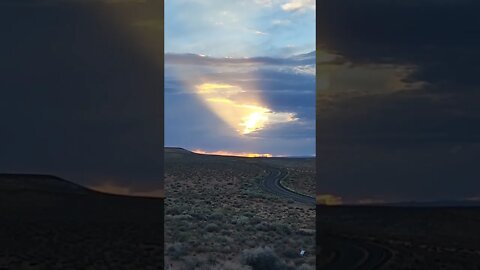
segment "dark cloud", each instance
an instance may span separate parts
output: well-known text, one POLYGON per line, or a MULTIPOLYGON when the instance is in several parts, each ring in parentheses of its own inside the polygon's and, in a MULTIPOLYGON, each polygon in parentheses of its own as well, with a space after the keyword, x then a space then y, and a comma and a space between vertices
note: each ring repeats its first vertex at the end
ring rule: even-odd
POLYGON ((338 1, 318 1, 318 15, 317 38, 319 46, 338 53, 356 64, 375 63, 410 64, 418 67, 418 71, 412 76, 411 80, 428 82, 442 87, 447 91, 454 91, 450 86, 461 84, 462 89, 455 91, 462 91, 471 90, 468 84, 474 89, 476 84, 473 74, 477 73, 479 66, 480 53, 477 49, 480 44, 480 19, 477 12, 480 7, 480 3, 476 1, 442 1, 438 3, 431 1, 363 1, 342 0, 338 1))
MULTIPOLYGON (((372 66, 388 65, 400 69, 408 67, 410 71, 403 79, 403 88, 394 88, 385 84, 384 88, 370 91, 364 87, 355 87, 364 91, 349 91, 348 87, 355 88, 353 81, 347 80, 333 91, 317 89, 317 144, 319 191, 340 195, 347 201, 371 198, 388 201, 393 200, 434 200, 467 198, 480 188, 477 179, 479 174, 472 160, 478 159, 480 136, 480 96, 477 75, 480 70, 480 18, 477 13, 480 7, 478 1, 364 1, 341 0, 337 1, 317 1, 317 48, 338 55, 353 67, 366 70, 372 66), (411 89, 408 84, 421 83, 411 89), (463 149, 452 154, 453 149, 463 149)), ((375 77, 376 72, 364 73, 365 83, 384 79, 375 77)))
POLYGON ((189 81, 200 83, 205 81, 229 83, 241 87, 250 92, 257 92, 271 108, 275 110, 285 111, 294 108, 305 117, 314 118, 315 100, 315 74, 298 71, 294 68, 307 64, 314 73, 315 53, 313 52, 302 55, 296 55, 289 58, 270 58, 228 59, 203 57, 191 54, 186 56, 186 62, 171 59, 172 54, 167 54, 165 62, 167 67, 165 81, 165 92, 173 94, 191 94, 192 90, 186 90, 183 82, 183 78, 174 72, 171 66, 181 64, 181 74, 188 74, 189 81), (256 64, 251 68, 245 68, 241 66, 244 64, 256 64), (258 62, 251 59, 268 59, 268 61, 258 62), (200 65, 191 69, 184 65, 200 65), (224 67, 233 64, 233 67, 226 68, 224 67), (206 58, 206 62, 201 62, 206 58))
POLYGON ((96 185, 106 180, 134 190, 157 188, 162 185, 163 115, 162 109, 163 65, 148 49, 153 46, 161 50, 164 37, 157 35, 157 29, 147 30, 130 27, 137 21, 157 18, 164 10, 158 1, 131 1, 108 7, 96 4, 103 1, 27 1, 35 5, 16 5, 9 1, 2 1, 0 14, 2 39, 0 46, 0 77, 0 114, 2 151, 0 155, 0 172, 50 173, 87 185, 96 185))
POLYGON ((376 133, 411 134, 404 137, 414 136, 418 133, 420 139, 430 132, 432 139, 439 138, 455 140, 480 140, 480 130, 474 127, 480 115, 480 109, 474 105, 479 98, 477 74, 480 70, 480 53, 477 49, 480 44, 480 20, 476 11, 480 6, 478 2, 466 1, 457 2, 443 1, 436 3, 429 1, 364 1, 360 2, 345 0, 338 1, 319 1, 317 34, 320 47, 338 54, 358 67, 374 64, 389 64, 401 67, 405 65, 416 67, 404 80, 406 82, 423 82, 424 86, 420 90, 401 93, 389 93, 391 89, 383 89, 383 93, 378 93, 361 97, 349 97, 344 95, 336 99, 335 94, 319 92, 319 102, 325 101, 330 106, 339 106, 341 113, 322 111, 318 118, 329 118, 318 122, 324 125, 320 136, 328 133, 328 122, 337 127, 342 126, 342 130, 334 128, 340 134, 359 136, 370 131, 374 137, 376 133), (359 112, 363 113, 357 117, 350 115, 359 112))
POLYGON ((296 70, 297 66, 308 64, 314 71, 315 52, 302 55, 297 55, 287 58, 277 58, 263 57, 244 59, 228 59, 204 57, 192 54, 182 55, 166 54, 166 71, 165 84, 166 102, 165 106, 166 116, 166 144, 172 146, 181 146, 191 149, 199 148, 206 151, 223 150, 242 152, 248 151, 255 152, 270 153, 280 155, 309 155, 313 154, 315 130, 315 76, 311 73, 296 70), (226 83, 240 87, 250 95, 257 96, 263 104, 275 112, 294 113, 298 120, 294 122, 273 124, 262 130, 246 135, 242 139, 214 114, 208 110, 206 106, 194 91, 194 86, 205 82, 214 83, 226 83), (189 134, 195 134, 194 138, 189 134))
POLYGON ((311 65, 315 64, 315 52, 311 52, 306 54, 301 55, 297 55, 290 57, 286 58, 264 57, 235 58, 219 58, 194 54, 179 54, 169 53, 165 54, 165 63, 173 65, 173 64, 188 65, 231 65, 289 65, 293 66, 300 65, 311 65))

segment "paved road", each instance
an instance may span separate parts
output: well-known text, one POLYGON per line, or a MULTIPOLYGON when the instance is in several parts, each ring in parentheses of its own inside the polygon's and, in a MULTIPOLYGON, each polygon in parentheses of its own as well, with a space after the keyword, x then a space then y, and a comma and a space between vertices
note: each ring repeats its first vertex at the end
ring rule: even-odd
POLYGON ((293 200, 297 202, 314 206, 315 204, 315 198, 295 192, 286 188, 282 185, 281 185, 280 181, 287 176, 287 172, 274 168, 267 168, 268 174, 261 182, 261 185, 264 190, 273 194, 293 200))
POLYGON ((380 270, 385 263, 390 259, 392 255, 391 251, 378 245, 366 241, 342 238, 336 238, 330 242, 333 246, 331 247, 335 253, 334 259, 330 263, 318 269, 325 270, 335 270, 339 269, 346 270, 380 270))

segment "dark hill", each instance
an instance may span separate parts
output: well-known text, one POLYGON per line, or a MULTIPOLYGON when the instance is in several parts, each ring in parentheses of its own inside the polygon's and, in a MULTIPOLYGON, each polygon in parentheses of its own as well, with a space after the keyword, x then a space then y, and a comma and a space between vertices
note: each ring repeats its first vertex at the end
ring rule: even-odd
POLYGON ((48 192, 78 194, 85 194, 95 192, 84 187, 53 175, 46 175, 24 174, 0 174, 0 191, 39 191, 48 192))
POLYGON ((25 269, 26 264, 31 269, 163 269, 163 199, 111 195, 91 190, 55 176, 47 175, 17 174, 0 174, 0 269, 25 269))

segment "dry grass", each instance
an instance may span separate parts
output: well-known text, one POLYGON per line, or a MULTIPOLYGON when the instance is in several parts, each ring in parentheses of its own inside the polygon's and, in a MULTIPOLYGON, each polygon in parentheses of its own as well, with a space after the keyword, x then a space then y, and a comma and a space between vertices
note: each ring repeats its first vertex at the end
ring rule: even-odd
POLYGON ((175 269, 257 269, 245 257, 249 250, 270 246, 272 256, 266 258, 273 258, 285 269, 297 269, 315 265, 315 239, 314 235, 315 221, 315 209, 294 203, 263 192, 257 183, 266 173, 262 167, 261 159, 250 159, 202 156, 194 155, 181 157, 177 155, 171 158, 167 153, 166 160, 166 214, 165 218, 166 242, 166 266, 172 264, 175 269), (303 257, 299 255, 300 247, 308 251, 307 256, 303 257), (178 252, 179 247, 182 251, 178 252))

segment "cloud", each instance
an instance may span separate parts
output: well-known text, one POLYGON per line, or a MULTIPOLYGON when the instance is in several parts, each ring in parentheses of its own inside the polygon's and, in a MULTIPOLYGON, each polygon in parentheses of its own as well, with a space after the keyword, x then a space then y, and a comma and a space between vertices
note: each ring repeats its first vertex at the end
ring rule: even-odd
POLYGON ((15 31, 7 30, 7 24, 0 25, 5 41, 0 43, 0 69, 2 73, 0 101, 0 121, 3 127, 0 136, 0 142, 4 146, 0 155, 0 171, 7 172, 42 173, 53 174, 83 185, 96 185, 108 176, 115 184, 137 190, 156 190, 163 186, 162 176, 163 158, 162 125, 163 111, 161 107, 163 80, 163 57, 145 48, 162 48, 163 38, 155 29, 131 28, 133 22, 154 19, 162 9, 158 1, 149 1, 145 4, 119 5, 105 15, 94 1, 76 2, 57 1, 56 4, 42 6, 40 11, 36 7, 10 6, 1 8, 1 18, 16 26, 15 31), (116 20, 118 14, 123 14, 121 21, 116 20), (31 16, 19 16, 28 12, 31 16), (36 43, 28 42, 32 37, 36 43))
POLYGON ((229 84, 205 83, 195 86, 197 94, 202 98, 206 105, 222 119, 239 133, 245 135, 267 128, 271 125, 282 123, 289 123, 298 120, 292 112, 279 112, 273 111, 269 108, 262 105, 256 93, 251 93, 238 86, 229 84))
POLYGON ((413 200, 439 200, 474 197, 479 195, 473 191, 479 189, 479 173, 473 160, 480 158, 480 116, 478 79, 480 56, 480 18, 477 13, 480 3, 473 1, 380 1, 331 0, 318 2, 317 13, 317 39, 319 51, 324 51, 340 57, 341 63, 318 64, 317 113, 317 177, 319 193, 337 194, 348 202, 356 202, 368 198, 381 198, 387 202, 413 200))
POLYGON ((191 149, 199 148, 205 151, 214 151, 219 150, 234 152, 270 153, 274 155, 314 155, 315 132, 314 128, 315 108, 315 75, 294 71, 295 67, 315 62, 315 52, 305 55, 282 58, 264 57, 240 58, 218 58, 195 55, 166 55, 166 101, 165 105, 166 119, 166 144, 172 146, 180 146, 191 149), (195 141, 180 134, 196 134, 195 141), (191 115, 187 119, 181 115, 191 115), (250 128, 249 123, 253 124, 250 128))
POLYGON ((291 12, 303 12, 307 10, 315 10, 315 6, 316 4, 314 0, 290 0, 290 1, 282 5, 281 7, 284 11, 291 12))
POLYGON ((257 30, 256 30, 253 32, 257 35, 268 35, 268 33, 257 30))
POLYGON ((479 97, 476 76, 480 54, 476 48, 480 45, 478 35, 479 18, 474 11, 480 4, 468 1, 435 3, 431 1, 396 1, 387 5, 378 1, 367 1, 354 7, 356 1, 322 1, 319 8, 317 34, 320 47, 341 56, 343 60, 352 65, 333 65, 329 67, 319 67, 319 86, 320 122, 323 127, 320 137, 330 133, 332 138, 350 136, 373 141, 375 137, 394 140, 421 141, 429 140, 474 141, 480 140, 480 130, 474 127, 480 112, 473 104, 479 97), (403 20, 408 15, 410 27, 399 26, 398 22, 403 20), (354 112, 353 108, 363 111, 364 116, 354 112), (334 123, 335 128, 329 129, 329 122, 334 123), (407 117, 414 117, 416 121, 407 121, 407 117), (445 18, 456 18, 449 21, 445 18))
POLYGON ((242 58, 228 57, 224 57, 222 58, 206 56, 197 54, 185 54, 165 53, 165 63, 168 65, 202 65, 204 66, 213 65, 274 65, 289 66, 306 65, 310 64, 311 65, 315 64, 315 55, 313 51, 313 54, 311 53, 303 55, 298 55, 290 57, 283 58, 269 57, 246 57, 242 58))
POLYGON ((89 5, 106 4, 119 4, 123 5, 128 4, 140 5, 147 4, 153 0, 40 0, 42 1, 36 0, 27 0, 19 1, 5 0, 1 0, 0 3, 1 6, 22 7, 56 7, 54 6, 60 7, 65 6, 71 4, 85 4, 89 5))
POLYGON ((148 20, 139 20, 133 23, 134 26, 146 28, 152 28, 163 32, 164 26, 163 21, 162 21, 158 19, 150 19, 148 20))
POLYGON ((316 74, 316 66, 314 65, 302 65, 304 66, 299 66, 293 67, 293 71, 297 73, 310 75, 315 76, 316 74))
POLYGON ((259 1, 252 0, 238 1, 222 1, 218 0, 204 1, 188 1, 165 1, 166 14, 165 23, 165 47, 167 52, 176 53, 194 53, 220 57, 228 56, 237 57, 261 55, 266 56, 277 56, 282 55, 281 48, 290 45, 300 49, 296 53, 315 49, 314 42, 315 38, 314 29, 315 20, 313 12, 306 14, 309 16, 294 16, 289 12, 283 12, 280 6, 285 0, 259 1), (277 25, 271 22, 280 22, 277 25))

